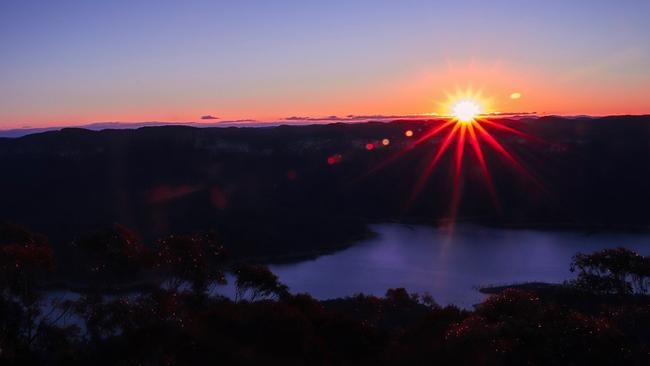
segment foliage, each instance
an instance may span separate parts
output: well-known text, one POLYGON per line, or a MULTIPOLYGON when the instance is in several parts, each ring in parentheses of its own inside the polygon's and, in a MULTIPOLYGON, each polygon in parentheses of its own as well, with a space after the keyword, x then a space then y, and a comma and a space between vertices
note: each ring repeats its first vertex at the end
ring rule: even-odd
POLYGON ((33 234, 26 229, 17 225, 3 224, 0 227, 0 287, 3 291, 7 291, 12 294, 25 298, 31 296, 38 276, 53 270, 54 264, 54 260, 52 251, 47 240, 44 236, 37 234, 33 234))
MULTIPOLYGON (((528 291, 506 289, 488 298, 471 311, 436 304, 430 295, 413 294, 402 288, 388 289, 384 297, 359 294, 347 298, 319 301, 306 294, 293 294, 265 265, 239 264, 232 267, 237 291, 236 301, 206 294, 207 285, 222 280, 227 263, 225 251, 213 235, 201 234, 170 237, 158 242, 156 273, 169 276, 181 283, 191 283, 193 291, 182 291, 182 286, 158 287, 136 293, 119 295, 91 292, 77 299, 60 303, 47 314, 43 314, 38 288, 43 278, 38 273, 52 269, 53 258, 43 255, 48 241, 21 228, 2 226, 0 240, 1 248, 14 247, 22 250, 3 250, 3 290, 0 299, 0 364, 98 365, 131 364, 154 365, 174 364, 395 365, 437 364, 444 365, 554 365, 647 364, 650 350, 650 298, 642 294, 635 296, 617 296, 644 290, 639 280, 646 279, 643 270, 645 258, 623 249, 576 255, 572 266, 580 274, 575 286, 565 286, 553 296, 548 296, 544 286, 528 291), (15 292, 9 278, 17 278, 30 285, 15 292), (68 314, 76 319, 74 326, 60 321, 68 314), (584 307, 574 300, 578 297, 587 299, 591 306, 584 307), (618 287, 622 282, 630 287, 622 290, 618 287)), ((142 254, 128 255, 129 234, 120 233, 114 236, 101 235, 84 246, 86 253, 107 253, 105 273, 138 273, 137 264, 148 270, 148 262, 131 258, 145 258, 142 254)))
POLYGON ((157 267, 169 271, 172 277, 170 281, 173 287, 177 288, 185 281, 189 282, 194 292, 199 293, 205 292, 211 283, 225 283, 224 266, 228 257, 227 252, 217 240, 215 234, 173 235, 158 241, 157 262, 157 267))
POLYGON ((18 363, 33 362, 36 355, 32 352, 37 348, 52 354, 62 351, 63 347, 47 340, 55 340, 54 334, 66 336, 60 338, 61 342, 66 342, 70 339, 74 330, 60 327, 54 327, 50 322, 49 314, 42 314, 42 297, 38 287, 45 275, 49 274, 54 268, 54 257, 47 238, 16 225, 2 224, 0 228, 0 363, 11 361, 18 363))
POLYGON ((641 255, 625 248, 618 248, 614 249, 606 249, 590 254, 579 253, 574 256, 570 268, 572 272, 578 271, 578 278, 570 284, 583 290, 600 294, 609 294, 628 295, 632 293, 647 294, 650 278, 650 257, 641 255))
POLYGON ((270 271, 267 266, 258 265, 241 264, 234 266, 233 271, 236 277, 236 300, 244 300, 248 295, 248 300, 252 302, 259 299, 276 298, 282 298, 288 294, 288 287, 280 282, 277 276, 270 271))
POLYGON ((137 235, 122 225, 116 224, 110 228, 95 232, 71 243, 72 247, 78 250, 74 251, 78 256, 78 265, 82 267, 84 274, 96 280, 104 281, 108 279, 124 280, 135 275, 148 265, 149 253, 147 247, 143 245, 137 235))

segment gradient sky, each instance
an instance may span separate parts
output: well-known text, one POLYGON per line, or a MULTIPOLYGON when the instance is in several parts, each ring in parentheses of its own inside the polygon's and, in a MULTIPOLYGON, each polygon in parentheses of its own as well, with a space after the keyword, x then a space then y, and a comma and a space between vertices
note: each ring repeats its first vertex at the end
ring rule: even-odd
POLYGON ((490 97, 492 110, 568 114, 650 114, 650 0, 440 1, 356 1, 352 0, 292 1, 41 0, 0 0, 0 128, 78 124, 103 121, 193 121, 208 113, 226 119, 248 119, 270 120, 293 116, 315 116, 361 114, 391 115, 440 112, 447 93, 471 87, 490 97), (521 92, 521 99, 509 99, 512 92, 521 92))

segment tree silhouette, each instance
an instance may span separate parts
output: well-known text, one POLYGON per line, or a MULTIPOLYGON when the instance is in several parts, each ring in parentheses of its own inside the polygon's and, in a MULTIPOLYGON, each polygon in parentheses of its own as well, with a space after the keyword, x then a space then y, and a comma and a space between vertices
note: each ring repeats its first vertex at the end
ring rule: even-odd
POLYGON ((267 266, 259 265, 240 264, 233 267, 236 279, 236 301, 244 300, 247 295, 250 302, 260 299, 271 298, 281 298, 289 293, 288 287, 280 282, 277 276, 270 271, 267 266))
POLYGON ((37 336, 39 324, 38 318, 41 314, 40 303, 41 295, 37 290, 38 281, 47 273, 53 270, 54 264, 53 254, 48 241, 44 236, 32 233, 20 226, 9 224, 1 224, 0 229, 0 347, 8 351, 18 351, 21 346, 29 349, 37 336))
POLYGON ((116 224, 110 228, 95 232, 71 243, 79 257, 77 265, 81 267, 85 275, 96 281, 116 280, 121 281, 133 279, 138 272, 143 269, 149 258, 149 251, 141 242, 137 235, 122 225, 116 224))
POLYGON ((637 253, 621 247, 614 249, 606 249, 590 254, 579 253, 574 256, 570 268, 572 272, 578 272, 578 278, 570 283, 581 289, 596 293, 626 295, 634 292, 643 294, 647 293, 650 276, 650 257, 642 256, 637 253))
POLYGON ((194 234, 192 235, 170 236, 158 242, 157 259, 156 263, 157 267, 166 270, 170 275, 169 283, 174 288, 178 289, 184 282, 189 282, 194 293, 204 293, 211 283, 225 284, 226 280, 224 272, 224 267, 229 255, 213 234, 194 234))
POLYGON ((46 272, 53 270, 54 264, 53 254, 47 238, 39 234, 33 234, 26 229, 20 226, 8 224, 4 224, 0 226, 0 285, 2 289, 16 295, 24 297, 32 294, 38 276, 46 272))

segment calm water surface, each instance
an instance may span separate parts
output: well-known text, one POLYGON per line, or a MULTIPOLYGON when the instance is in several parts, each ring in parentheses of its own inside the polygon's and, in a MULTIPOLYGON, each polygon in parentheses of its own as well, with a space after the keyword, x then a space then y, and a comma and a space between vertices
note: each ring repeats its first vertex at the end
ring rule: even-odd
POLYGON ((375 238, 364 241, 348 249, 312 260, 297 263, 271 266, 272 271, 294 292, 307 292, 320 299, 326 299, 352 295, 360 292, 382 296, 388 288, 402 287, 415 292, 429 292, 439 304, 454 304, 468 308, 482 300, 484 296, 476 290, 476 286, 508 284, 527 281, 560 282, 573 277, 569 270, 570 257, 577 252, 587 252, 619 246, 624 246, 646 255, 650 254, 650 234, 598 234, 588 235, 578 232, 499 229, 468 225, 456 225, 453 231, 423 226, 411 226, 396 224, 381 224, 370 227, 379 235, 375 238))
MULTIPOLYGON (((440 305, 453 304, 467 308, 482 301, 486 296, 477 291, 477 286, 510 284, 520 282, 536 281, 559 283, 575 276, 568 270, 571 257, 578 252, 588 252, 620 246, 624 246, 650 256, 650 234, 603 233, 588 235, 584 233, 565 231, 539 231, 490 228, 472 225, 457 225, 453 230, 423 226, 410 226, 398 224, 380 224, 371 226, 377 237, 359 243, 345 250, 302 262, 270 266, 271 270, 295 293, 306 292, 319 299, 327 299, 348 296, 361 293, 383 296, 388 288, 404 287, 410 292, 429 292, 440 305)), ((212 293, 234 297, 234 279, 229 275, 227 286, 214 286, 212 293)), ((75 299, 80 295, 64 291, 53 291, 48 294, 49 299, 75 299)), ((73 317, 62 321, 76 323, 77 319, 73 317)))

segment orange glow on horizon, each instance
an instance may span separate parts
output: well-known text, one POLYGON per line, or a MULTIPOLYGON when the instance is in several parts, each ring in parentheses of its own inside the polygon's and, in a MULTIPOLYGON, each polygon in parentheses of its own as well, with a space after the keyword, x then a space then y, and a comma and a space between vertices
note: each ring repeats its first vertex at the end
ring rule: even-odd
POLYGON ((291 116, 370 115, 402 116, 409 115, 431 116, 433 112, 449 116, 452 112, 448 103, 438 103, 452 96, 458 97, 457 85, 465 90, 479 90, 492 97, 488 100, 478 98, 484 111, 517 112, 535 112, 540 115, 571 115, 582 114, 598 116, 622 114, 650 114, 647 96, 650 92, 650 78, 622 80, 614 84, 594 78, 589 69, 548 70, 493 59, 463 61, 453 60, 411 68, 405 71, 396 70, 383 76, 357 82, 346 80, 336 80, 326 87, 316 84, 296 89, 280 89, 272 94, 259 96, 252 89, 233 96, 219 96, 199 88, 191 89, 181 95, 160 95, 153 93, 140 95, 136 104, 133 96, 125 96, 121 90, 96 96, 90 95, 82 103, 77 99, 63 99, 60 103, 37 106, 27 109, 18 106, 0 111, 0 129, 76 126, 100 122, 121 122, 125 123, 155 121, 176 123, 185 122, 213 123, 217 122, 250 119, 262 122, 275 122, 291 116), (219 116, 218 120, 200 120, 203 115, 219 116))

